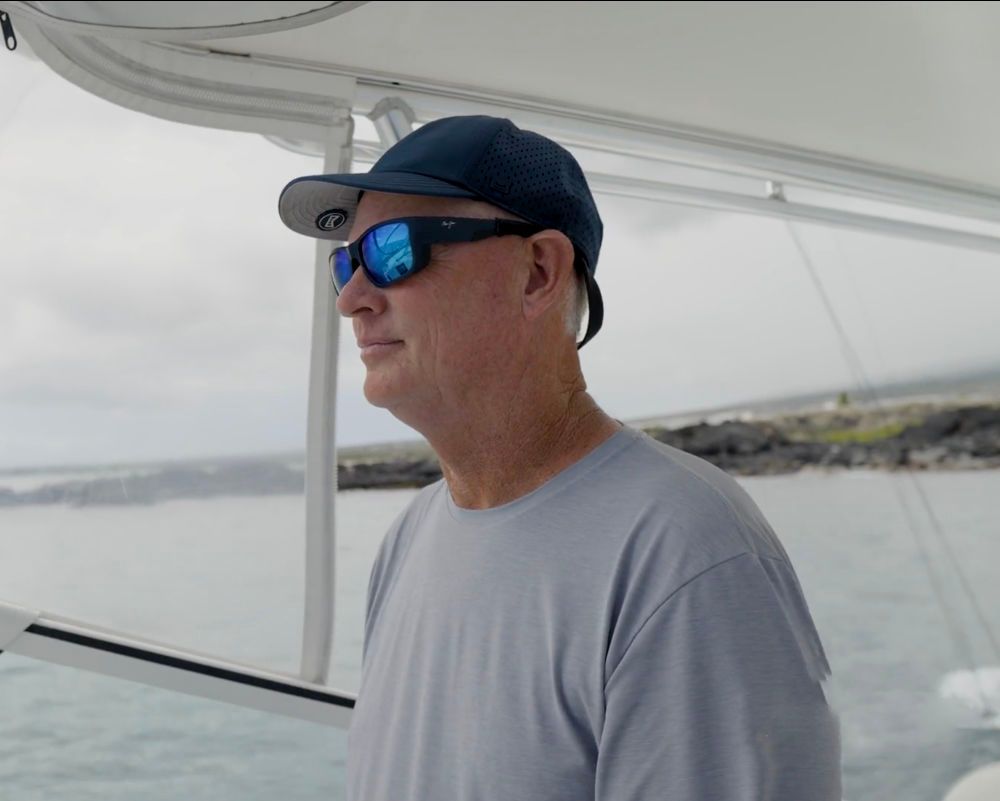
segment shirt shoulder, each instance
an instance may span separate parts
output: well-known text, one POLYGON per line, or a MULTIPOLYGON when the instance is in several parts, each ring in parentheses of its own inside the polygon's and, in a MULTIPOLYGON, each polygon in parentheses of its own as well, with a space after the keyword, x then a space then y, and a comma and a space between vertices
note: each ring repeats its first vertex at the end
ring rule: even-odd
POLYGON ((578 494, 594 503, 611 505, 614 509, 610 536, 614 538, 614 558, 618 583, 640 585, 660 600, 707 569, 745 553, 788 562, 788 557, 773 529, 752 498, 733 477, 703 459, 652 439, 642 432, 635 431, 633 444, 608 461, 578 494))
MULTIPOLYGON (((806 602, 790 560, 775 531, 751 497, 733 477, 703 459, 638 433, 635 443, 607 465, 608 470, 629 480, 604 479, 613 483, 623 513, 607 594, 609 633, 606 667, 610 675, 639 631, 666 602, 696 582, 700 592, 726 594, 732 590, 718 580, 731 574, 733 568, 754 566, 756 577, 770 585, 779 606, 792 624, 802 649, 819 656, 817 673, 829 671, 806 602), (726 571, 716 569, 728 564, 726 571)), ((748 586, 733 592, 750 594, 748 586)))
POLYGON ((630 462, 626 470, 638 493, 645 496, 652 507, 659 507, 662 519, 667 516, 674 531, 696 538, 704 545, 717 549, 718 562, 744 551, 787 561, 787 555, 771 526, 753 499, 734 477, 702 458, 656 440, 640 431, 636 432, 635 445, 621 455, 630 462))

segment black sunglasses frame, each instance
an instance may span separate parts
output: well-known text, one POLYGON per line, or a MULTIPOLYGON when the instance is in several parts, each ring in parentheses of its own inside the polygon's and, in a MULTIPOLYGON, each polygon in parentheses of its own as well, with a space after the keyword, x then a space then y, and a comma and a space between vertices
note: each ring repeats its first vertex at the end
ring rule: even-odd
POLYGON ((329 268, 335 291, 339 295, 342 289, 337 283, 335 271, 336 257, 345 251, 351 259, 351 276, 361 267, 369 281, 380 288, 388 287, 417 273, 429 264, 432 244, 473 242, 495 237, 512 235, 526 237, 543 231, 546 227, 535 224, 498 218, 493 219, 450 217, 406 217, 386 220, 370 227, 348 245, 334 248, 329 255, 329 268), (407 223, 413 260, 413 266, 406 275, 387 280, 373 273, 364 260, 362 245, 366 237, 383 226, 407 223))

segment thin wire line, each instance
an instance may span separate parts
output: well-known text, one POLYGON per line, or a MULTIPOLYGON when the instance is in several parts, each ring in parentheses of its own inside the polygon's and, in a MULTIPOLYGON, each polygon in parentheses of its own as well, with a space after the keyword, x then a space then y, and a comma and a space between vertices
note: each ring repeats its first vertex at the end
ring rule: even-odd
MULTIPOLYGON (((996 714, 988 700, 970 639, 946 601, 942 585, 934 571, 930 555, 914 521, 909 506, 895 481, 891 483, 901 505, 928 575, 929 580, 960 660, 969 665, 982 706, 982 713, 985 718, 996 714)), ((837 336, 840 347, 849 370, 853 373, 855 380, 876 408, 882 410, 884 406, 876 390, 868 378, 861 360, 853 346, 832 304, 815 267, 794 224, 786 220, 786 225, 837 336)), ((990 642, 996 657, 1000 662, 1000 647, 975 593, 933 509, 927 494, 913 469, 908 467, 903 470, 912 483, 930 520, 932 529, 946 553, 963 590, 990 642)))

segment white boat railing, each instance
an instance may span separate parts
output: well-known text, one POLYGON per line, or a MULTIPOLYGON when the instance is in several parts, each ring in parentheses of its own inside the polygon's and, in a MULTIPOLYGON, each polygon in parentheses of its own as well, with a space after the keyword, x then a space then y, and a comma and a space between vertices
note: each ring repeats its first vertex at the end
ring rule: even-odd
POLYGON ((185 650, 0 601, 0 652, 6 652, 204 698, 344 729, 349 727, 356 696, 276 671, 270 671, 204 654, 185 650))

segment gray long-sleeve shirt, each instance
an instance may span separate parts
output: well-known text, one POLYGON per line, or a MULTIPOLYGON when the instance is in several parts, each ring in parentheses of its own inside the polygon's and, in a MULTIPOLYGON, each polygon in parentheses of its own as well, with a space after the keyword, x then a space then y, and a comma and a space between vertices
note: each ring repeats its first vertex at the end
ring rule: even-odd
POLYGON ((649 799, 728 801, 840 801, 839 728, 821 687, 830 670, 789 558, 756 505, 733 479, 708 463, 626 427, 533 492, 506 505, 479 511, 457 508, 443 480, 422 490, 387 533, 371 573, 361 687, 349 734, 347 778, 349 801, 634 801, 649 799))

